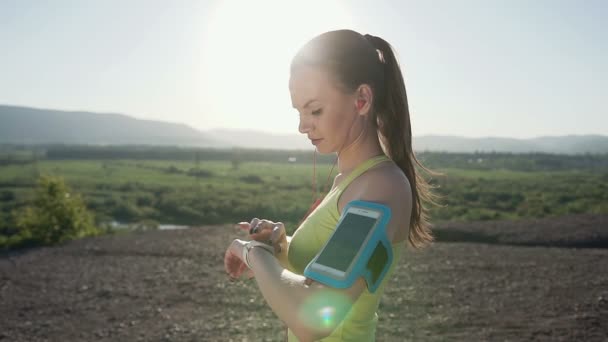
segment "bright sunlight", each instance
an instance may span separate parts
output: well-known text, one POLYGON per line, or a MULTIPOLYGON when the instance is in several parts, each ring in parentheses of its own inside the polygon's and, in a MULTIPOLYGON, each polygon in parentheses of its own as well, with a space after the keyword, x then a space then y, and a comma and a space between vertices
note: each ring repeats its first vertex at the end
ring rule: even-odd
MULTIPOLYGON (((303 2, 271 0, 253 1, 236 1, 231 0, 219 2, 207 24, 203 45, 204 66, 202 78, 208 102, 204 111, 213 117, 224 116, 224 127, 226 116, 231 116, 232 127, 259 129, 274 132, 296 133, 297 118, 291 107, 287 85, 289 62, 300 46, 319 33, 336 29, 352 27, 352 19, 343 2, 315 0, 303 2)), ((213 125, 216 120, 219 126, 220 119, 209 118, 213 125)))

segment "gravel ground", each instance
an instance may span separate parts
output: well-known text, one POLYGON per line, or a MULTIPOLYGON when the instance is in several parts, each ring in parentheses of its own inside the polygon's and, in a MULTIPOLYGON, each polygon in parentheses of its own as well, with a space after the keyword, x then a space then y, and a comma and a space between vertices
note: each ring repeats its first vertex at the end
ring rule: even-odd
MULTIPOLYGON (((84 239, 56 247, 6 253, 0 256, 0 341, 282 341, 284 337, 283 325, 265 304, 253 281, 229 282, 223 271, 223 253, 231 239, 245 234, 230 226, 208 226, 182 230, 133 233, 84 239)), ((605 215, 578 215, 543 220, 466 223, 446 223, 437 227, 438 237, 454 242, 438 242, 421 251, 407 251, 383 297, 377 334, 377 341, 608 341, 608 248, 601 248, 607 231, 605 215)))

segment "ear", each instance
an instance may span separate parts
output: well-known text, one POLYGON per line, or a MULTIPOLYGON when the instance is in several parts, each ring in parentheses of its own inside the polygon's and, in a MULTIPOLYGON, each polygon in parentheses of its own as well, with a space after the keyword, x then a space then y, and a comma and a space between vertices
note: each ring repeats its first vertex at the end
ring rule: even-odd
POLYGON ((366 84, 361 84, 355 92, 355 107, 359 115, 367 115, 371 111, 373 102, 373 94, 372 90, 370 86, 366 84))

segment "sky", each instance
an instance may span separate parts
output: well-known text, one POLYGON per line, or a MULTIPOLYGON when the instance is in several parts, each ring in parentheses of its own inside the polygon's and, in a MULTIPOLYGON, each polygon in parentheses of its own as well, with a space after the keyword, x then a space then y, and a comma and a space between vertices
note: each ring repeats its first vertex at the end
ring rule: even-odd
POLYGON ((404 73, 414 136, 434 134, 473 137, 505 137, 524 138, 578 134, 608 134, 608 13, 608 1, 516 0, 337 1, 325 0, 292 1, 286 0, 165 1, 149 0, 0 0, 0 104, 64 110, 122 113, 138 118, 184 123, 200 130, 223 129, 259 130, 282 134, 297 133, 298 113, 291 105, 288 87, 288 68, 291 58, 306 41, 325 31, 346 28, 382 37, 394 46, 404 73))

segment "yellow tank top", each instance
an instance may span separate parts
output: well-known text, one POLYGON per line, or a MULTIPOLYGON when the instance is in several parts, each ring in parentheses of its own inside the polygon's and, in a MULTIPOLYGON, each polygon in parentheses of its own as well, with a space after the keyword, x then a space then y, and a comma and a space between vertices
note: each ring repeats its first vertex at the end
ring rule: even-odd
MULTIPOLYGON (((338 202, 343 192, 353 180, 366 171, 382 162, 390 160, 387 156, 382 155, 370 159, 357 166, 349 175, 330 191, 319 205, 298 228, 294 233, 288 248, 287 255, 288 265, 284 265, 292 272, 302 275, 305 268, 308 264, 319 252, 335 228, 339 219, 338 202)), ((331 335, 321 341, 327 342, 348 341, 375 341, 375 333, 378 317, 376 312, 387 281, 391 278, 395 265, 399 262, 404 242, 392 243, 394 256, 393 262, 379 288, 373 294, 365 289, 340 325, 335 329, 331 335)), ((288 342, 295 342, 299 339, 288 329, 288 342)))

